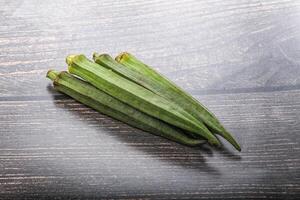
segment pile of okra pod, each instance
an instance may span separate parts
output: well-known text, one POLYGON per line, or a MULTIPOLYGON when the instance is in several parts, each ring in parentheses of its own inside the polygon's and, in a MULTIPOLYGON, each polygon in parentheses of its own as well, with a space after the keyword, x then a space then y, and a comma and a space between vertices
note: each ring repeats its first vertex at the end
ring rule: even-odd
POLYGON ((68 95, 80 102, 104 114, 126 123, 132 126, 179 143, 190 146, 197 146, 207 142, 211 145, 216 146, 221 146, 220 142, 216 135, 220 135, 233 145, 238 151, 242 150, 237 142, 212 113, 194 98, 155 70, 142 62, 129 53, 122 53, 114 59, 107 54, 101 54, 93 53, 93 62, 83 55, 71 55, 66 58, 68 66, 68 72, 58 72, 54 70, 49 70, 46 76, 53 81, 54 87, 59 91, 68 95))

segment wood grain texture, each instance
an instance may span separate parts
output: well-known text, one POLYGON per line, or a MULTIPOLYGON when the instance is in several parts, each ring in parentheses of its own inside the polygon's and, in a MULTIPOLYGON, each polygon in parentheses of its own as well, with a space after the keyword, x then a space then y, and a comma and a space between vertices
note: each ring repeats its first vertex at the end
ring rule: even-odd
POLYGON ((299 144, 300 114, 300 1, 284 0, 259 1, 255 0, 163 1, 112 1, 78 0, 71 1, 1 0, 0 5, 0 199, 243 199, 300 199, 300 149, 299 144), (91 55, 94 51, 105 52, 115 55, 123 51, 131 52, 160 71, 192 94, 213 111, 241 143, 243 151, 237 154, 225 141, 223 149, 217 150, 204 146, 200 148, 189 148, 138 130, 96 112, 53 90, 45 76, 49 68, 66 70, 65 56, 72 53, 91 55))

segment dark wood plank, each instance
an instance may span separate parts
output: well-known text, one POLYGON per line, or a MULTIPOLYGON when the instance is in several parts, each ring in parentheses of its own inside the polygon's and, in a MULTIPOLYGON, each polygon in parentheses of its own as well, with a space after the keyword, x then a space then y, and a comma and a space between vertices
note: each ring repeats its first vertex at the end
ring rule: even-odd
POLYGON ((242 153, 236 153, 225 142, 225 150, 212 150, 208 147, 196 148, 185 147, 130 127, 122 123, 100 114, 70 99, 56 100, 1 101, 0 106, 0 121, 1 125, 0 158, 1 167, 0 174, 0 195, 4 198, 29 197, 67 197, 96 198, 104 197, 117 198, 139 198, 143 199, 154 198, 169 199, 196 198, 277 198, 296 198, 299 194, 299 170, 300 162, 299 155, 300 151, 298 134, 300 130, 299 118, 300 114, 300 92, 296 91, 244 94, 212 95, 201 96, 201 100, 207 104, 220 118, 241 143, 243 149, 242 153))
POLYGON ((184 88, 194 93, 213 93, 242 91, 288 89, 300 89, 299 46, 300 33, 299 18, 300 1, 283 1, 275 0, 264 2, 257 1, 247 2, 233 1, 169 1, 142 2, 123 1, 116 4, 103 1, 58 1, 44 2, 32 1, 5 1, 1 4, 0 49, 0 96, 29 96, 33 93, 38 96, 49 96, 45 88, 49 82, 43 77, 49 68, 66 69, 65 56, 71 53, 84 53, 89 56, 95 51, 106 52, 116 55, 123 51, 130 51, 165 74, 184 88))

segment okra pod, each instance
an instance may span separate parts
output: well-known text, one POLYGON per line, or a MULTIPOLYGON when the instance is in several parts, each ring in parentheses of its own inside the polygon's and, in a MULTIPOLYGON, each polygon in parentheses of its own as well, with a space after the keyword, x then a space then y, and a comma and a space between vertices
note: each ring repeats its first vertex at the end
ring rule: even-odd
POLYGON ((135 108, 147 114, 173 125, 198 135, 207 139, 210 144, 220 146, 218 139, 201 123, 186 111, 175 104, 149 90, 123 77, 111 70, 89 60, 83 55, 79 55, 75 56, 73 55, 67 57, 67 63, 69 66, 69 72, 78 76, 87 81, 102 91, 135 108))
POLYGON ((222 125, 214 115, 196 99, 184 91, 171 81, 150 67, 140 61, 132 55, 126 52, 117 56, 115 60, 124 66, 119 65, 112 61, 111 57, 106 54, 101 55, 94 53, 93 57, 95 62, 107 67, 115 71, 133 81, 164 97, 177 104, 187 111, 196 118, 205 124, 212 132, 220 135, 233 145, 236 149, 240 151, 241 149, 239 145, 235 139, 231 135, 222 125))
POLYGON ((157 119, 150 116, 116 99, 96 88, 90 84, 77 78, 66 72, 58 72, 51 70, 47 72, 47 77, 54 81, 53 82, 55 89, 70 96, 76 100, 104 114, 135 127, 153 134, 158 135, 179 143, 190 146, 196 146, 205 143, 205 140, 194 139, 189 137, 181 130, 157 119))

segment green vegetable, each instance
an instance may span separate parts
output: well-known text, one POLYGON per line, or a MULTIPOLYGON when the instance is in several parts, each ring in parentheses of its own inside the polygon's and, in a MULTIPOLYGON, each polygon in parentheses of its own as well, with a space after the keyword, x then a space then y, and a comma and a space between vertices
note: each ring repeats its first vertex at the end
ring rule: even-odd
POLYGON ((130 54, 125 52, 116 57, 116 61, 121 64, 117 64, 109 55, 105 54, 100 55, 95 52, 93 56, 95 62, 113 70, 114 71, 131 80, 150 90, 155 93, 166 98, 180 106, 197 119, 205 124, 212 132, 220 135, 232 144, 236 149, 240 151, 241 149, 239 145, 236 141, 231 135, 222 125, 214 115, 198 101, 169 80, 165 77, 130 54))
POLYGON ((220 146, 218 139, 201 123, 187 112, 175 104, 145 88, 123 77, 109 69, 108 69, 90 61, 83 55, 79 55, 75 56, 67 56, 67 62, 69 66, 69 72, 78 76, 87 81, 99 89, 125 103, 147 114, 173 125, 193 133, 199 136, 206 138, 210 144, 220 146))
POLYGON ((150 116, 122 102, 99 90, 93 86, 88 83, 77 78, 66 72, 61 72, 59 73, 53 70, 47 72, 47 77, 54 81, 54 85, 55 89, 68 95, 80 102, 102 113, 112 117, 128 124, 132 126, 151 133, 167 138, 176 142, 190 146, 194 146, 202 144, 206 141, 204 140, 193 139, 185 135, 183 131, 179 129, 150 116))

